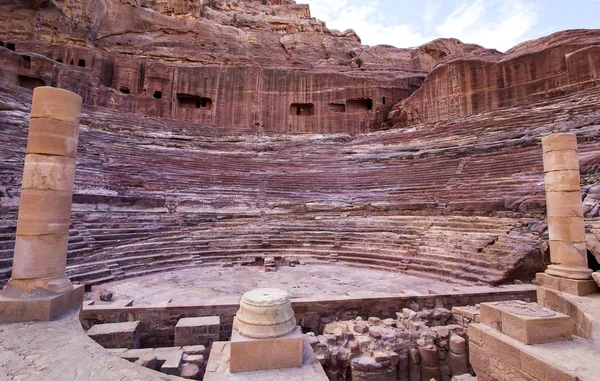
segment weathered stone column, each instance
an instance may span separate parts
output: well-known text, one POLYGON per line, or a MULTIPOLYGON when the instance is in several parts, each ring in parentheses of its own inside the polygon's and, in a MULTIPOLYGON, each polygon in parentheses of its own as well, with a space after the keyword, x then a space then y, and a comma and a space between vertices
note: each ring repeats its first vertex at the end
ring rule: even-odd
POLYGON ((547 211, 550 246, 551 265, 546 270, 547 274, 570 279, 581 280, 591 279, 592 270, 588 268, 582 200, 580 188, 580 175, 576 136, 572 134, 553 134, 542 139, 547 211))
POLYGON ((301 330, 297 326, 289 294, 283 290, 266 288, 249 291, 244 294, 240 303, 240 308, 234 318, 230 352, 230 373, 262 370, 301 367, 303 359, 302 353, 303 339, 301 330))
POLYGON ((16 296, 20 290, 28 293, 45 290, 56 293, 70 291, 73 287, 65 272, 68 237, 78 138, 78 126, 82 100, 80 96, 69 91, 50 87, 39 87, 34 89, 30 123, 19 208, 12 275, 4 292, 3 296, 16 296))

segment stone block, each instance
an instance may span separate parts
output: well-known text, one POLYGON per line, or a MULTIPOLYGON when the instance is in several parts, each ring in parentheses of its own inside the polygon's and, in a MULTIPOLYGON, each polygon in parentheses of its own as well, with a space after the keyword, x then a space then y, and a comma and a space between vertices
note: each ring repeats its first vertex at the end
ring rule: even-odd
POLYGON ((70 310, 81 306, 84 298, 84 285, 75 285, 72 289, 62 293, 45 296, 23 298, 0 296, 0 323, 10 323, 32 321, 47 321, 52 320, 70 310))
POLYGON ((478 328, 477 324, 470 324, 468 327, 468 332, 469 342, 472 343, 479 345, 482 343, 482 333, 480 329, 478 328))
POLYGON ((40 235, 26 236, 16 235, 13 263, 12 277, 16 279, 47 278, 51 278, 61 276, 65 276, 65 266, 67 254, 68 240, 68 234, 59 235, 50 234, 46 235, 40 235))
POLYGON ((203 381, 230 381, 237 380, 252 381, 281 380, 294 380, 327 381, 328 379, 316 355, 307 340, 303 340, 302 353, 302 366, 300 367, 267 370, 237 373, 230 373, 230 350, 231 342, 215 342, 211 350, 206 366, 206 370, 203 381))
POLYGON ((556 133, 542 138, 542 145, 543 153, 554 151, 577 150, 577 139, 574 134, 566 133, 556 133))
POLYGON ((448 356, 448 363, 453 375, 459 375, 463 374, 468 373, 468 358, 467 354, 457 354, 450 352, 448 356))
POLYGON ((579 170, 568 170, 564 171, 547 172, 544 177, 545 187, 546 192, 580 192, 580 174, 579 170))
POLYGON ((181 348, 183 352, 183 354, 188 355, 202 355, 206 354, 206 347, 203 345, 196 345, 192 346, 184 346, 181 348))
POLYGON ((302 347, 303 339, 301 331, 298 328, 284 336, 275 338, 258 339, 248 338, 241 335, 234 329, 231 340, 230 371, 232 373, 273 369, 302 367, 302 347))
POLYGON ((538 286, 549 289, 574 295, 583 296, 600 292, 600 287, 592 280, 580 280, 564 278, 544 273, 536 273, 536 282, 538 286))
POLYGON ((575 381, 579 378, 570 375, 551 365, 539 359, 524 352, 521 352, 521 370, 525 372, 540 381, 575 381))
POLYGON ((552 217, 551 215, 548 219, 548 223, 549 237, 550 241, 582 242, 585 242, 585 225, 584 220, 581 216, 571 217, 552 217))
POLYGON ((506 301, 508 302, 485 303, 481 303, 482 319, 489 314, 494 314, 494 316, 500 316, 500 331, 505 334, 526 344, 536 344, 569 340, 571 339, 573 330, 573 320, 568 316, 539 306, 535 303, 528 303, 517 301, 506 301))
POLYGON ((501 320, 501 312, 496 308, 494 308, 491 304, 483 303, 480 306, 480 322, 488 326, 497 330, 502 331, 501 320))
POLYGON ((553 171, 575 170, 579 170, 579 161, 577 151, 566 150, 564 151, 551 151, 544 153, 543 158, 543 165, 545 173, 553 171))
POLYGON ((139 321, 132 322, 114 323, 99 324, 95 325, 89 329, 87 333, 89 337, 105 348, 126 348, 130 349, 139 348, 140 344, 139 339, 139 321))
POLYGON ((494 356, 502 358, 504 362, 510 365, 518 368, 520 365, 520 351, 513 346, 489 334, 482 330, 482 346, 486 352, 494 354, 494 356))
POLYGON ((175 328, 175 346, 183 346, 200 345, 209 346, 214 341, 218 341, 220 333, 220 318, 217 316, 211 316, 207 317, 183 318, 179 320, 175 328))
POLYGON ((583 204, 581 200, 581 192, 546 192, 546 210, 549 217, 583 217, 583 204))
MULTIPOLYGON (((180 351, 172 351, 167 353, 169 354, 163 358, 164 361, 160 367, 160 372, 169 375, 179 375, 182 363, 182 355, 180 351)), ((156 357, 160 360, 159 356, 156 357)))
POLYGON ((73 188, 75 173, 75 159, 70 157, 33 154, 28 154, 25 160, 22 185, 22 189, 56 190, 59 191, 71 192, 73 188))
POLYGON ((454 334, 450 337, 449 343, 449 347, 450 351, 456 354, 461 355, 466 353, 466 340, 462 337, 458 335, 454 334))
POLYGON ((27 189, 23 189, 20 195, 17 228, 17 235, 39 235, 50 234, 63 235, 69 232, 71 209, 72 195, 70 191, 58 191, 27 189), (40 211, 46 211, 41 214, 40 211))
POLYGON ((476 371, 477 375, 480 373, 488 373, 489 375, 490 369, 490 357, 489 353, 480 346, 472 343, 469 348, 469 361, 474 369, 478 369, 480 371, 476 371))
POLYGON ((26 151, 27 154, 38 154, 62 156, 76 158, 79 132, 78 129, 78 124, 63 121, 47 119, 38 119, 30 119, 26 151))
POLYGON ((82 104, 82 98, 78 95, 67 90, 44 86, 35 88, 33 94, 33 100, 31 108, 31 118, 41 118, 65 121, 71 123, 78 123, 82 104))

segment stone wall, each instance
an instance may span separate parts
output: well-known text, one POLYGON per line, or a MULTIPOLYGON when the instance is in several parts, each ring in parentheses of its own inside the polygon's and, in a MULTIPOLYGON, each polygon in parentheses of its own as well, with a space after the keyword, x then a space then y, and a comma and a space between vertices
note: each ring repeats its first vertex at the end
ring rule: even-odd
MULTIPOLYGON (((411 308, 415 310, 438 307, 450 309, 455 306, 472 305, 488 301, 517 300, 535 301, 535 287, 526 285, 515 285, 497 289, 485 288, 481 290, 474 290, 467 293, 458 291, 450 294, 424 295, 415 293, 379 298, 358 298, 342 297, 326 299, 294 299, 292 304, 298 324, 307 332, 322 333, 326 324, 336 321, 346 320, 360 316, 366 317, 376 316, 382 319, 389 318, 396 318, 396 313, 404 308, 411 308)), ((179 319, 186 317, 219 316, 221 325, 220 340, 229 340, 231 334, 233 319, 239 307, 239 301, 235 299, 221 299, 192 305, 175 305, 140 307, 129 307, 111 308, 110 305, 84 306, 79 317, 85 330, 96 324, 132 321, 140 321, 139 330, 142 347, 154 347, 173 346, 176 325, 179 319)))

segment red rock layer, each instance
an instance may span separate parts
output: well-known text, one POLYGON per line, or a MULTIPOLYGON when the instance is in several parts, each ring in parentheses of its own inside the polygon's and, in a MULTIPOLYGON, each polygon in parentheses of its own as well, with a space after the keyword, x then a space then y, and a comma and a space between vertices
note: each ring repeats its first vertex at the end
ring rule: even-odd
POLYGON ((465 54, 493 54, 481 47, 463 44, 456 40, 440 40, 419 49, 399 49, 389 46, 361 46, 359 37, 351 30, 341 32, 327 29, 323 22, 311 18, 308 6, 288 1, 267 2, 257 1, 213 1, 202 4, 173 0, 149 2, 107 1, 68 1, 37 2, 15 1, 0 6, 0 80, 29 88, 44 85, 52 85, 77 92, 91 108, 110 108, 152 116, 212 125, 223 129, 242 128, 246 134, 277 133, 336 132, 355 133, 377 130, 385 120, 393 105, 405 99, 417 89, 436 62, 465 54))
MULTIPOLYGON (((82 120, 69 257, 69 274, 77 280, 104 280, 178 268, 225 262, 247 264, 266 254, 311 261, 327 261, 333 253, 341 264, 378 268, 461 283, 499 283, 540 270, 546 228, 540 138, 553 131, 572 131, 579 136, 588 231, 599 235, 597 189, 600 157, 599 111, 600 89, 590 89, 545 102, 473 116, 457 122, 426 124, 412 128, 353 136, 342 134, 323 136, 225 136, 214 127, 149 118, 121 112, 87 110, 82 120)), ((0 169, 3 216, 0 256, 4 279, 9 275, 28 112, 27 95, 22 89, 8 86, 9 94, 1 94, 0 169)))
POLYGON ((532 103, 570 93, 586 88, 595 87, 600 84, 600 30, 577 30, 564 32, 522 44, 509 51, 506 55, 486 55, 482 59, 472 54, 439 65, 430 73, 420 89, 410 97, 394 107, 386 126, 399 127, 428 122, 444 121, 521 104, 532 103))

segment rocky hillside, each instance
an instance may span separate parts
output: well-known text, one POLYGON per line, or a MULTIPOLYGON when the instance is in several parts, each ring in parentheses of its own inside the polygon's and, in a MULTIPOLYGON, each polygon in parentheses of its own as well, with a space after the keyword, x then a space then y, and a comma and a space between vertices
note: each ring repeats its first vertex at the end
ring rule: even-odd
MULTIPOLYGON (((397 104, 385 123, 385 127, 402 127, 425 122, 444 121, 521 104, 527 104, 575 92, 582 89, 596 87, 600 84, 600 30, 573 30, 558 33, 536 40, 525 42, 510 50, 506 54, 482 52, 477 47, 448 57, 446 52, 452 52, 452 44, 447 43, 432 52, 428 47, 431 57, 439 57, 437 66, 427 77, 421 88, 408 98, 397 104)), ((436 41, 419 49, 432 45, 436 46, 436 41)))

